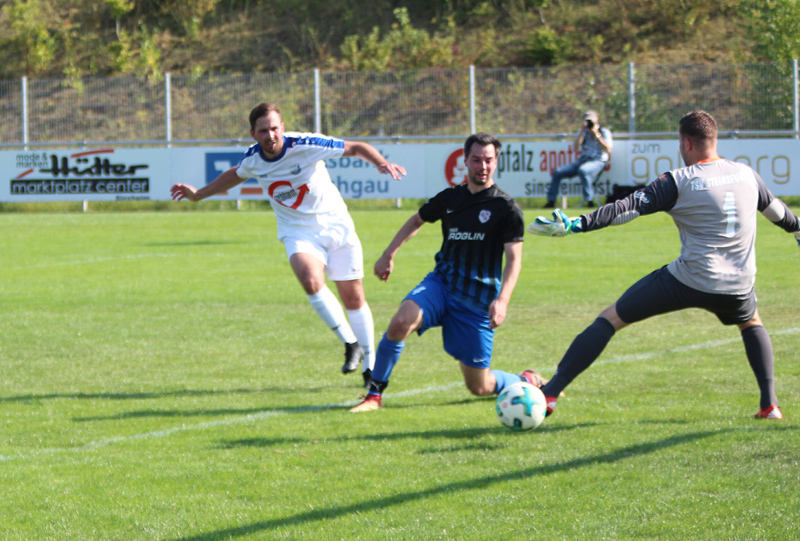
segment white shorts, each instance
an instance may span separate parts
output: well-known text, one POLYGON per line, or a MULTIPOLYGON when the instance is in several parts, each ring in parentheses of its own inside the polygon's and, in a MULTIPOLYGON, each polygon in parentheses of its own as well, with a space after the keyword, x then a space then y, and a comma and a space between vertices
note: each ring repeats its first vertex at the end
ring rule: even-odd
POLYGON ((284 243, 288 259, 296 253, 304 253, 312 255, 326 265, 325 271, 328 278, 334 281, 346 281, 364 278, 362 247, 351 219, 346 221, 311 227, 293 227, 279 239, 284 243))

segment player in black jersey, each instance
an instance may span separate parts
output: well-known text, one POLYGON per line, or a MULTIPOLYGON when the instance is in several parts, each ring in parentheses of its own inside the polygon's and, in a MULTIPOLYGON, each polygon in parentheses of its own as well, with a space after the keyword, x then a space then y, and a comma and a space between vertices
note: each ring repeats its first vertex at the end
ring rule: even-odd
POLYGON ((444 190, 429 200, 402 226, 374 267, 375 276, 384 281, 392 274, 394 257, 400 247, 417 234, 425 222, 441 221, 443 240, 441 248, 435 257, 435 268, 403 301, 378 346, 369 392, 364 401, 349 411, 355 412, 370 411, 382 406, 381 397, 393 368, 398 361, 406 339, 414 331, 421 334, 431 327, 441 326, 445 351, 459 361, 467 388, 475 395, 485 395, 499 392, 512 382, 527 381, 539 386, 544 382, 536 372, 526 371, 519 375, 489 369, 492 351, 494 329, 503 323, 511 296, 521 269, 522 245, 524 226, 522 211, 511 197, 495 185, 493 178, 501 143, 490 134, 478 133, 467 138, 464 149, 467 183, 444 190))

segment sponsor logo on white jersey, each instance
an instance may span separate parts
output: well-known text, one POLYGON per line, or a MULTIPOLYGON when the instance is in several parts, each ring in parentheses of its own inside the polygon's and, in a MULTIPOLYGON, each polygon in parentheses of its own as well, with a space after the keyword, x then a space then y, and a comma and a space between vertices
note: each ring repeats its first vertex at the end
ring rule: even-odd
POLYGON ((298 194, 296 190, 292 188, 287 191, 278 192, 273 195, 274 200, 281 203, 289 199, 297 197, 298 194))

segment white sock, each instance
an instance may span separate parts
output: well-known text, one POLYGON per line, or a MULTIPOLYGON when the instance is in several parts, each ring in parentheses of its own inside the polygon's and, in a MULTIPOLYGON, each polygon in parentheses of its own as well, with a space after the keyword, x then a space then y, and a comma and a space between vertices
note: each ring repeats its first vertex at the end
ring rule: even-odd
POLYGON ((356 336, 347 321, 343 310, 337 298, 326 285, 316 294, 307 296, 312 307, 319 316, 334 332, 343 343, 352 343, 357 341, 356 336))
POLYGON ((348 318, 353 331, 357 338, 359 344, 364 351, 365 356, 362 362, 363 366, 363 370, 374 368, 375 358, 375 345, 373 316, 366 301, 363 306, 356 310, 347 310, 348 318))

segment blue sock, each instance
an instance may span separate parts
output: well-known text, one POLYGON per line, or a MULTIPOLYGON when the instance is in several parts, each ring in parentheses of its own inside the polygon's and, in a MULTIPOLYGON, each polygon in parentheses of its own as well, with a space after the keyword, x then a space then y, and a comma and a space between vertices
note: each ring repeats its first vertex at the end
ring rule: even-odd
POLYGON ((518 375, 498 370, 491 370, 490 372, 495 376, 497 384, 495 391, 496 394, 501 392, 506 386, 519 382, 523 381, 527 381, 522 377, 518 375))
MULTIPOLYGON (((374 368, 372 370, 372 379, 376 382, 388 383, 390 375, 395 365, 398 361, 405 344, 404 342, 395 342, 388 339, 384 333, 377 348, 374 368)), ((367 394, 380 394, 372 390, 367 394)))

